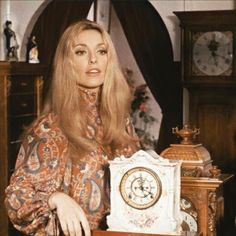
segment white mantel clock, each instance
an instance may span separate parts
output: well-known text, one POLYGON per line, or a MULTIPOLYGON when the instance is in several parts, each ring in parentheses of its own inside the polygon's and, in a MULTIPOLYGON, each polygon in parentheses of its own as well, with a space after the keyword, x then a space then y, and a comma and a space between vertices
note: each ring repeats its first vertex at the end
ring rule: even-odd
POLYGON ((153 151, 151 152, 147 152, 140 150, 131 157, 130 158, 118 157, 109 162, 110 166, 111 180, 111 210, 110 214, 107 218, 108 230, 117 231, 151 233, 163 233, 167 234, 180 232, 182 219, 181 220, 180 205, 180 171, 181 161, 171 161, 161 157, 153 151))

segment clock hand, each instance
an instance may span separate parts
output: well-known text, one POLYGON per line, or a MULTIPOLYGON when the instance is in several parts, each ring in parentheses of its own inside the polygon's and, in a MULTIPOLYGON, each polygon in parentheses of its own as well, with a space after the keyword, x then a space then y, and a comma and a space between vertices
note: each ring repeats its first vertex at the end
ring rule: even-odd
POLYGON ((211 53, 212 58, 213 56, 214 61, 214 65, 217 66, 218 66, 218 62, 217 57, 218 54, 216 53, 218 49, 219 45, 219 41, 218 43, 215 39, 214 39, 210 40, 210 41, 207 46, 211 53))
POLYGON ((214 38, 212 41, 211 39, 207 46, 209 50, 213 53, 215 53, 218 49, 219 45, 219 41, 218 43, 214 38))
POLYGON ((150 190, 150 186, 143 186, 143 192, 146 192, 148 194, 146 195, 145 196, 145 197, 149 195, 152 195, 153 197, 153 194, 150 190))
POLYGON ((148 194, 144 196, 147 197, 149 195, 151 195, 151 198, 153 198, 153 193, 149 191, 144 189, 144 192, 147 192, 148 194))
POLYGON ((215 56, 218 57, 223 58, 221 59, 227 60, 227 57, 225 56, 223 56, 219 54, 215 53, 215 56))
POLYGON ((142 190, 143 188, 144 180, 142 176, 140 176, 138 180, 139 185, 139 189, 142 190))
POLYGON ((212 50, 211 53, 211 55, 214 61, 214 65, 217 67, 219 65, 217 57, 218 57, 218 55, 215 50, 212 50))
POLYGON ((217 68, 218 64, 219 64, 216 56, 212 57, 214 58, 214 64, 217 68))
POLYGON ((151 197, 153 197, 153 193, 152 192, 147 190, 142 186, 138 187, 135 187, 135 189, 137 189, 141 190, 141 191, 143 195, 142 197, 145 198, 149 195, 151 195, 151 197), (146 195, 145 193, 146 191, 146 195))
POLYGON ((224 60, 225 63, 230 63, 230 59, 228 57, 215 53, 217 52, 212 52, 211 54, 214 60, 214 64, 215 66, 219 66, 219 62, 218 62, 217 58, 222 58, 220 59, 224 60))
POLYGON ((151 193, 153 192, 146 190, 150 188, 148 187, 146 187, 144 186, 145 180, 142 176, 140 176, 137 182, 138 182, 139 186, 137 187, 135 187, 135 189, 139 189, 142 193, 143 191, 143 196, 144 198, 148 196, 149 195, 151 195, 153 198, 153 193, 151 193), (147 194, 144 193, 146 192, 147 194))

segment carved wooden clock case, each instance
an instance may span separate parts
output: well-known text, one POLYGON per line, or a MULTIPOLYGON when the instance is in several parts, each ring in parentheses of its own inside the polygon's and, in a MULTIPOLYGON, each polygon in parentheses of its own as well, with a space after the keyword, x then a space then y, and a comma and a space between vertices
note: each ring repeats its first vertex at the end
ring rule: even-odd
POLYGON ((219 232, 220 222, 224 215, 223 184, 232 177, 232 175, 226 174, 221 174, 221 170, 212 165, 212 160, 210 155, 206 148, 201 143, 194 143, 195 136, 199 134, 200 130, 195 128, 191 129, 189 125, 184 125, 183 129, 173 128, 172 132, 183 138, 180 144, 171 144, 170 147, 162 151, 160 155, 171 160, 182 160, 181 173, 181 197, 180 204, 183 221, 182 226, 183 231, 200 232, 205 236, 217 236, 217 229, 219 232))

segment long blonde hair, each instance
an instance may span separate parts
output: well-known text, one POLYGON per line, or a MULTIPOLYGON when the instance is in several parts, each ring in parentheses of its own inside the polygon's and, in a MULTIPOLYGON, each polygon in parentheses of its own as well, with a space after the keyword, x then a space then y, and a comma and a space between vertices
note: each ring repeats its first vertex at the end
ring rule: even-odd
POLYGON ((72 46, 76 39, 82 31, 90 29, 96 30, 100 32, 104 41, 107 46, 108 54, 108 62, 104 81, 101 92, 100 111, 100 118, 101 118, 104 131, 104 136, 101 145, 105 146, 110 145, 114 149, 126 144, 134 142, 133 137, 130 137, 126 131, 126 123, 130 110, 131 94, 130 89, 124 77, 119 65, 115 49, 108 33, 100 26, 94 22, 85 20, 74 24, 68 27, 63 34, 60 40, 55 54, 52 80, 50 97, 44 107, 44 112, 53 112, 58 118, 60 126, 69 141, 70 149, 75 155, 88 153, 90 151, 94 149, 97 144, 86 138, 86 131, 87 127, 86 122, 87 118, 83 115, 85 108, 81 100, 81 92, 76 84, 79 79, 73 77, 78 76, 76 73, 76 65, 73 64, 73 60, 70 60, 72 51, 72 46))

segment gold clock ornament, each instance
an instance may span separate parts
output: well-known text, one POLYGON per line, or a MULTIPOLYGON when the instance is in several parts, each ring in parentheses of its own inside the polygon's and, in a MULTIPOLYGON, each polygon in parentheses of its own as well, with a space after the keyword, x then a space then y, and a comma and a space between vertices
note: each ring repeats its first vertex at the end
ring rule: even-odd
POLYGON ((192 126, 188 124, 185 124, 182 129, 177 128, 179 127, 172 128, 172 133, 182 138, 179 144, 172 144, 164 150, 162 151, 160 155, 168 159, 173 160, 182 160, 181 172, 181 176, 197 177, 201 176, 208 177, 213 174, 209 171, 213 168, 212 164, 212 160, 210 154, 206 148, 200 143, 196 143, 195 140, 196 136, 200 134, 200 129, 192 126))

